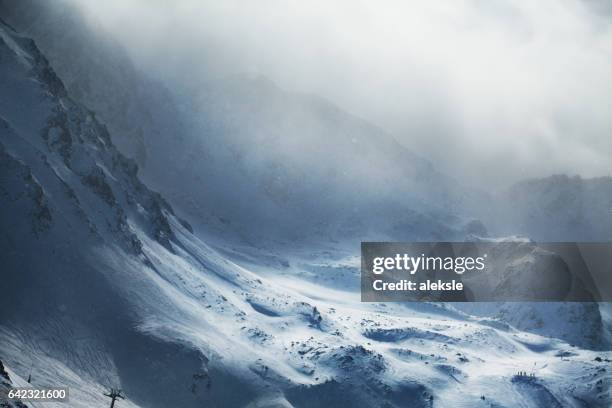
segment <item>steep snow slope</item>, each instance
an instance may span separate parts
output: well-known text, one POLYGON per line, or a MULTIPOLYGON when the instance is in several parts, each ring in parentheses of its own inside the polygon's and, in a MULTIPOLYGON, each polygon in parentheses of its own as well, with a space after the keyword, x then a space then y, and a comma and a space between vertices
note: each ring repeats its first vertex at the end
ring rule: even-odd
POLYGON ((0 198, 2 205, 0 224, 3 233, 1 242, 2 278, 1 316, 3 355, 19 369, 34 364, 38 358, 51 363, 41 363, 34 377, 49 384, 63 380, 64 373, 78 370, 81 384, 94 384, 115 377, 117 369, 107 349, 127 353, 130 346, 128 339, 135 323, 132 310, 110 284, 122 285, 126 282, 117 276, 151 264, 145 255, 140 235, 149 237, 167 251, 172 251, 171 210, 159 195, 148 190, 136 177, 136 165, 115 150, 104 127, 97 122, 93 113, 75 103, 68 97, 64 88, 32 41, 16 34, 3 23, 0 33, 0 157, 0 198), (129 265, 119 269, 96 255, 100 247, 114 254, 113 263, 124 259, 129 265))

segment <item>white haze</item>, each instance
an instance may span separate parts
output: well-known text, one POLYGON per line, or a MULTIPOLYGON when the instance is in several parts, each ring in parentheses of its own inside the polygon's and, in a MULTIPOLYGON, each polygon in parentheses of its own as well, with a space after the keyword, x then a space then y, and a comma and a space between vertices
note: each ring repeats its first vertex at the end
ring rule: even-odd
POLYGON ((410 149, 433 160, 437 167, 471 183, 495 188, 523 178, 562 173, 596 176, 612 174, 612 20, 608 11, 591 1, 565 0, 457 0, 442 2, 418 1, 251 1, 230 0, 221 2, 122 0, 99 2, 75 0, 84 10, 92 23, 124 44, 140 68, 170 80, 197 82, 237 72, 266 75, 285 89, 322 95, 348 111, 369 120, 387 130, 410 149))

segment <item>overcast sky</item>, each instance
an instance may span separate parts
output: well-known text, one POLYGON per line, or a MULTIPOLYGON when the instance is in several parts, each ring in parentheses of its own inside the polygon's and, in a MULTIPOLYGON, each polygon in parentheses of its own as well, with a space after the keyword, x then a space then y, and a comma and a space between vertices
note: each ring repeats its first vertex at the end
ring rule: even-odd
POLYGON ((497 187, 527 177, 564 173, 587 176, 612 175, 612 21, 609 10, 595 0, 551 0, 347 1, 259 0, 190 1, 108 0, 101 2, 73 0, 85 9, 91 21, 120 40, 142 68, 163 76, 194 79, 240 72, 265 75, 286 89, 318 94, 385 129, 412 150, 433 160, 437 167, 471 183, 497 187))

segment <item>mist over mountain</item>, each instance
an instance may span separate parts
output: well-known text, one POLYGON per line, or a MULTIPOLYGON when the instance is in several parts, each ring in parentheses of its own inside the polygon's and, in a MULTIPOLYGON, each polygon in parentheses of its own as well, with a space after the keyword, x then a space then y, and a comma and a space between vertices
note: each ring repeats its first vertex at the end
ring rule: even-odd
MULTIPOLYGON (((86 13, 69 2, 52 3, 34 0, 16 3, 0 0, 0 229, 11 232, 1 237, 0 358, 6 370, 0 388, 25 385, 29 372, 35 385, 67 384, 74 407, 106 406, 105 388, 120 385, 128 397, 120 407, 283 406, 475 406, 484 402, 496 406, 608 406, 610 377, 605 368, 610 356, 609 322, 598 303, 402 304, 359 303, 359 240, 447 240, 520 234, 536 240, 610 240, 611 179, 558 176, 526 180, 498 192, 470 187, 461 173, 446 174, 417 149, 323 97, 285 89, 263 75, 244 74, 169 77, 146 71, 120 40, 92 27, 86 13), (515 375, 532 369, 537 381, 515 375)), ((512 262, 526 262, 519 253, 512 262)))
POLYGON ((612 175, 610 136, 612 125, 607 107, 612 103, 607 87, 611 80, 611 50, 612 21, 604 1, 569 0, 563 1, 496 0, 492 1, 464 0, 439 4, 387 0, 375 5, 359 1, 280 2, 269 0, 247 5, 235 0, 218 3, 186 0, 153 6, 142 0, 101 2, 75 0, 68 3, 82 11, 82 20, 100 35, 122 43, 131 59, 143 70, 176 86, 198 87, 198 81, 244 72, 269 78, 283 89, 316 94, 393 134, 400 144, 432 160, 438 170, 448 174, 458 174, 465 184, 498 190, 526 178, 540 178, 555 174, 580 175, 587 178, 612 175))
MULTIPOLYGON (((572 229, 556 233, 542 222, 518 222, 527 217, 546 217, 545 211, 531 211, 529 205, 541 206, 542 201, 534 199, 524 206, 515 206, 513 194, 467 188, 461 173, 449 177, 436 170, 436 165, 408 150, 379 128, 349 114, 320 97, 284 91, 266 78, 239 74, 219 79, 188 77, 180 81, 155 80, 137 69, 119 44, 101 30, 97 34, 83 22, 83 13, 66 3, 64 8, 25 2, 20 6, 5 7, 17 24, 31 32, 56 64, 59 74, 76 97, 93 108, 109 127, 119 147, 138 162, 145 180, 168 196, 175 205, 197 228, 204 222, 219 231, 238 230, 239 234, 256 230, 268 235, 277 227, 285 229, 274 234, 282 236, 299 230, 298 237, 345 236, 403 239, 461 238, 470 219, 479 219, 498 235, 522 234, 554 240, 571 240, 572 229), (186 190, 176 180, 190 181, 186 190), (86 52, 94 43, 98 53, 86 52), (76 52, 84 57, 66 58, 76 52)), ((583 217, 575 220, 575 239, 589 235, 594 239, 606 239, 605 224, 586 221, 607 216, 608 193, 602 191, 600 204, 594 205, 587 190, 576 190, 576 199, 584 202, 583 217)))
POLYGON ((275 229, 282 236, 299 231, 294 239, 315 236, 354 236, 370 233, 372 237, 396 236, 411 239, 460 236, 465 223, 470 221, 468 209, 482 194, 462 187, 457 181, 436 171, 431 163, 403 147, 379 128, 347 113, 320 97, 284 91, 265 78, 240 75, 209 81, 196 81, 193 88, 174 87, 140 77, 127 56, 90 32, 78 20, 80 14, 72 9, 50 8, 35 13, 28 6, 12 8, 16 22, 40 39, 67 85, 82 102, 94 107, 113 133, 118 145, 139 163, 144 179, 166 194, 196 227, 210 219, 224 229, 234 229, 228 223, 236 223, 242 232, 260 230, 260 236, 275 229), (85 52, 91 45, 101 43, 96 61, 85 52), (65 57, 81 49, 86 57, 71 61, 65 57), (54 30, 64 41, 50 41, 49 32, 54 30))

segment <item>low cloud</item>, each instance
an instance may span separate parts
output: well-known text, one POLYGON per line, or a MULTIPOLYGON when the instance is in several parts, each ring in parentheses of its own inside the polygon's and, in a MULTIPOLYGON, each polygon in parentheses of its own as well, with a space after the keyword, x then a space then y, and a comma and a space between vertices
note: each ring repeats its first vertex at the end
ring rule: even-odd
POLYGON ((396 139, 412 150, 433 160, 437 167, 473 184, 499 187, 523 178, 565 173, 592 176, 612 174, 612 24, 609 9, 599 2, 572 0, 461 0, 444 2, 360 1, 256 1, 227 0, 222 2, 119 0, 100 2, 72 0, 84 9, 92 24, 119 39, 142 69, 171 81, 201 81, 238 72, 266 75, 285 89, 317 94, 393 133, 396 139))

